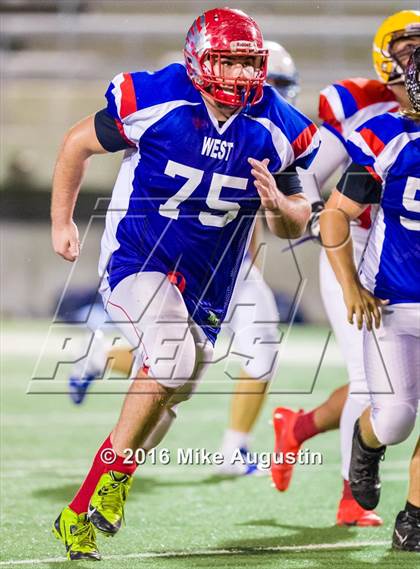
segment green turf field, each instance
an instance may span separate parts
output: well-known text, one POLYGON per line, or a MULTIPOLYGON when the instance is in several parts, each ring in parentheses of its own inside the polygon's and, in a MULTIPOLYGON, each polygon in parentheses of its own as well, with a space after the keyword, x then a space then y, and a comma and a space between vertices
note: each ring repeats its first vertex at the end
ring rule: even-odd
MULTIPOLYGON (((215 477, 210 466, 178 466, 175 459, 178 447, 217 450, 227 418, 229 396, 213 393, 231 389, 231 384, 223 379, 223 363, 214 367, 196 397, 183 406, 176 424, 162 446, 168 448, 173 459, 169 465, 139 467, 126 510, 126 527, 113 539, 98 538, 103 558, 101 567, 114 569, 138 567, 149 569, 266 567, 293 568, 362 568, 377 565, 381 567, 418 567, 419 559, 413 554, 397 554, 390 551, 390 540, 395 516, 405 501, 407 460, 414 446, 415 436, 399 447, 390 449, 383 465, 383 495, 378 511, 384 518, 384 527, 370 529, 338 528, 333 525, 341 486, 339 471, 339 443, 336 431, 312 439, 310 448, 323 454, 324 464, 320 467, 298 465, 288 493, 280 494, 272 488, 268 477, 228 480, 215 477)), ((118 413, 122 395, 93 393, 84 406, 76 409, 63 394, 26 394, 38 350, 46 331, 46 324, 6 323, 2 359, 2 545, 0 567, 31 567, 57 569, 68 565, 61 545, 50 533, 51 523, 76 490, 98 446, 109 432, 118 413)), ((345 380, 345 373, 336 355, 329 359, 330 345, 313 392, 309 395, 318 361, 310 356, 312 346, 322 345, 326 330, 302 329, 293 331, 275 387, 276 392, 282 388, 289 393, 271 394, 255 432, 255 451, 272 450, 272 433, 268 422, 272 407, 281 404, 308 408, 320 403, 330 390, 345 380), (293 395, 292 390, 304 392, 293 395)), ((92 566, 87 562, 77 562, 77 568, 92 566)))

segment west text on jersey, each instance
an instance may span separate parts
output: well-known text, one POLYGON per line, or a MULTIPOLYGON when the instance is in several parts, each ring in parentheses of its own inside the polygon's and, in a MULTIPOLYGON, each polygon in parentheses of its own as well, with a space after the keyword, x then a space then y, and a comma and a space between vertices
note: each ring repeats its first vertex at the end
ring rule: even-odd
POLYGON ((206 136, 204 139, 201 154, 207 156, 217 159, 227 161, 233 147, 233 142, 222 141, 222 140, 206 136))

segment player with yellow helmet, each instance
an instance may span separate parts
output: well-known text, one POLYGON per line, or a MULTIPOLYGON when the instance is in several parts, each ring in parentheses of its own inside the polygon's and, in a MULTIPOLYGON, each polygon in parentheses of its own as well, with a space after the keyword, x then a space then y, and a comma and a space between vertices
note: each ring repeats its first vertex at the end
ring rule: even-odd
MULTIPOLYGON (((345 168, 349 160, 346 144, 346 139, 352 131, 367 120, 385 112, 392 112, 409 105, 404 82, 404 71, 411 54, 420 43, 420 11, 404 10, 390 16, 378 28, 373 43, 373 62, 379 80, 363 78, 352 78, 336 82, 323 89, 320 96, 319 115, 323 123, 320 129, 322 144, 317 157, 309 169, 313 174, 312 178, 306 174, 303 180, 304 190, 313 203, 314 221, 324 207, 318 191, 336 170, 345 168)), ((348 481, 353 426, 358 416, 370 404, 364 368, 362 334, 347 323, 345 306, 340 288, 323 250, 320 261, 320 274, 321 292, 327 314, 346 363, 350 387, 344 386, 338 389, 320 406, 308 412, 296 412, 281 406, 274 411, 273 420, 276 439, 275 452, 297 452, 304 442, 319 433, 340 427, 341 433, 342 471, 344 487, 337 513, 337 525, 373 526, 382 524, 382 520, 375 512, 363 509, 354 499, 348 481)), ((370 229, 370 217, 365 213, 351 226, 355 257, 358 265, 367 241, 370 229)), ((293 465, 279 464, 272 467, 273 482, 280 491, 286 491, 291 481, 293 465)), ((413 478, 420 459, 420 453, 414 454, 410 473, 413 478)), ((409 502, 419 507, 418 499, 415 495, 415 487, 410 485, 409 502)))
POLYGON ((392 15, 385 20, 378 29, 373 40, 373 60, 375 71, 382 82, 390 85, 401 84, 404 79, 404 68, 416 42, 416 38, 420 38, 420 11, 412 10, 404 10, 392 15), (402 40, 410 40, 414 40, 406 42, 402 45, 402 40))

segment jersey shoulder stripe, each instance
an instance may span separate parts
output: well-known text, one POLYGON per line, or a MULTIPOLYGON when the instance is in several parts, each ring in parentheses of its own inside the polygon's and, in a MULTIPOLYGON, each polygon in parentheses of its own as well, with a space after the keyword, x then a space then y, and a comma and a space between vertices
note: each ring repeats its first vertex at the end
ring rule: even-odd
POLYGON ((355 112, 370 105, 383 102, 394 101, 396 100, 394 93, 384 84, 376 80, 361 78, 355 78, 351 79, 347 79, 340 82, 337 85, 340 91, 349 103, 349 107, 345 109, 349 117, 352 109, 355 112))
MULTIPOLYGON (((310 123, 292 142, 291 144, 294 152, 295 158, 301 157, 316 141, 318 130, 314 123, 310 123)), ((319 144, 318 140, 317 147, 319 144)))
POLYGON ((337 83, 333 86, 337 92, 340 100, 343 113, 343 118, 347 118, 355 114, 359 109, 367 105, 358 106, 357 101, 354 95, 350 89, 346 86, 344 81, 341 83, 337 83))
POLYGON ((128 73, 123 73, 123 80, 120 85, 121 93, 120 115, 122 119, 133 113, 137 110, 137 106, 136 95, 132 76, 128 73))
POLYGON ((384 181, 390 168, 396 161, 398 156, 405 146, 416 140, 420 137, 420 128, 415 122, 402 116, 398 113, 386 113, 386 114, 375 117, 362 125, 351 134, 347 141, 347 149, 352 159, 355 163, 367 166, 371 166, 372 170, 384 181))
POLYGON ((385 143, 377 136, 373 130, 365 126, 358 131, 368 146, 372 151, 375 156, 379 155, 385 147, 385 143))
POLYGON ((389 142, 397 136, 405 132, 418 132, 418 127, 413 121, 406 119, 399 113, 387 113, 373 117, 354 130, 360 133, 375 155, 378 156, 389 142))
POLYGON ((397 110, 398 106, 394 93, 385 85, 376 80, 361 78, 351 78, 330 85, 321 91, 319 102, 319 118, 335 132, 345 137, 360 124, 373 116, 392 110, 397 110))
POLYGON ((145 71, 117 74, 110 84, 105 95, 108 104, 107 109, 113 117, 122 122, 135 112, 154 106, 168 103, 180 99, 192 102, 200 102, 200 96, 189 79, 185 67, 181 64, 175 63, 155 72, 149 72, 145 71))

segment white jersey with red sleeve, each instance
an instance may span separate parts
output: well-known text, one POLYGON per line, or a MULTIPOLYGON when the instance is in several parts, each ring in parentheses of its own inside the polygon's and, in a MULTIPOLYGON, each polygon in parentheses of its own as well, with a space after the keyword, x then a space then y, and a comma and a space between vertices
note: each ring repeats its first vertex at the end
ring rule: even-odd
POLYGON ((389 87, 376 80, 361 78, 349 78, 329 85, 321 91, 319 99, 319 110, 321 146, 315 159, 305 173, 299 171, 304 191, 312 203, 320 200, 320 191, 333 173, 339 169, 344 170, 350 161, 346 145, 346 139, 353 130, 371 118, 381 113, 397 110, 398 106, 394 93, 389 87))
MULTIPOLYGON (((342 142, 347 152, 346 139, 355 129, 368 120, 384 113, 398 110, 399 105, 393 92, 389 87, 377 80, 362 78, 350 78, 331 84, 321 91, 319 102, 319 118, 323 121, 321 125, 342 142)), ((357 220, 360 227, 367 229, 370 227, 370 208, 367 208, 357 220)))
POLYGON ((364 122, 378 115, 398 110, 399 105, 393 92, 389 87, 377 80, 362 78, 350 78, 332 84, 321 91, 319 102, 319 118, 323 121, 323 125, 341 140, 346 140, 350 133, 364 122))

